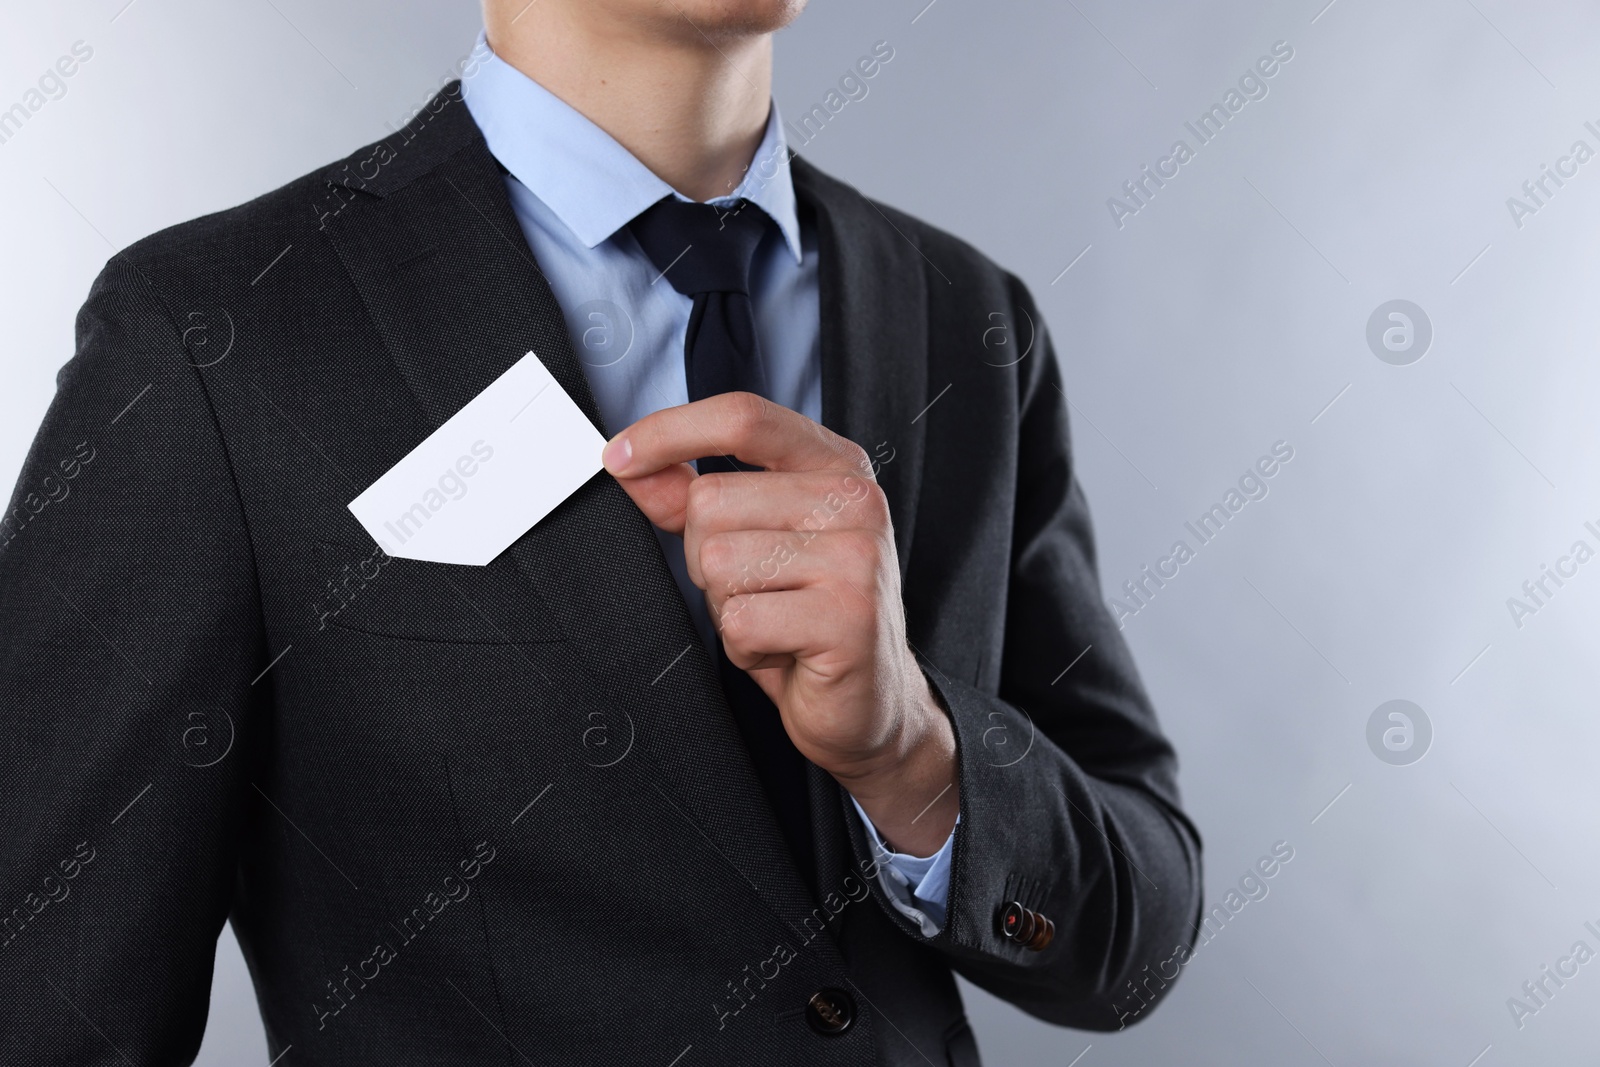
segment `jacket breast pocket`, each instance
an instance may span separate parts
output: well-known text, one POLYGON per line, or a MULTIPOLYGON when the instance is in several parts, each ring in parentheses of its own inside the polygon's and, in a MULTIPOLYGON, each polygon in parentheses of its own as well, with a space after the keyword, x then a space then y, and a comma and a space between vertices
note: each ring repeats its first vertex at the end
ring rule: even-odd
POLYGON ((565 641, 565 635, 530 582, 506 555, 483 567, 426 562, 389 556, 374 545, 362 547, 319 541, 314 546, 314 568, 319 582, 312 610, 318 629, 334 628, 408 640, 471 644, 523 644, 565 641))

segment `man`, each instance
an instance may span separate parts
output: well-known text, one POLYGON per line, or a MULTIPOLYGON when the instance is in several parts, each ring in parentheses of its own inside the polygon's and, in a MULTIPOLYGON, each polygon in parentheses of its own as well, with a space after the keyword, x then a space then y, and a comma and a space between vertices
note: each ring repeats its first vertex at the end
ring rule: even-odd
POLYGON ((396 134, 246 205, 154 235, 111 259, 79 316, 77 349, 19 481, 0 552, 4 733, 0 1062, 188 1063, 202 1039, 216 936, 230 918, 253 972, 272 1054, 288 1063, 977 1064, 952 970, 1046 1021, 1103 1030, 1139 1016, 1175 977, 1150 968, 1191 944, 1199 901, 1199 840, 1177 805, 1174 758, 1098 594, 1087 509, 1072 471, 1061 374, 1026 290, 967 246, 790 158, 770 95, 771 35, 799 11, 797 0, 487 0, 487 36, 467 71, 396 134), (348 503, 529 350, 608 439, 600 472, 486 567, 392 557, 353 518, 348 503))

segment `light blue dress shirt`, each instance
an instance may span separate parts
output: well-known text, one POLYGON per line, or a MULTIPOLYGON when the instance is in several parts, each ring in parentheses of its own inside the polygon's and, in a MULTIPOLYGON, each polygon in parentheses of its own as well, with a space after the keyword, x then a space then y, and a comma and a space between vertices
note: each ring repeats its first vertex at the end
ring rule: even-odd
MULTIPOLYGON (((625 226, 666 195, 686 200, 602 129, 540 85, 493 54, 481 33, 474 55, 484 57, 463 85, 466 104, 493 154, 507 170, 506 183, 514 213, 562 311, 608 434, 613 434, 655 410, 688 403, 683 349, 693 301, 665 281, 625 226)), ((741 197, 762 209, 774 223, 758 247, 752 267, 750 294, 771 401, 821 421, 820 317, 816 234, 800 224, 780 117, 774 103, 763 139, 739 187, 708 203, 732 208, 741 197)), ((864 811, 855 806, 881 861, 880 882, 898 909, 932 937, 944 923, 954 833, 934 856, 921 858, 889 851, 864 811)), ((663 551, 704 642, 715 650, 717 638, 700 590, 688 579, 681 538, 657 530, 663 551)))

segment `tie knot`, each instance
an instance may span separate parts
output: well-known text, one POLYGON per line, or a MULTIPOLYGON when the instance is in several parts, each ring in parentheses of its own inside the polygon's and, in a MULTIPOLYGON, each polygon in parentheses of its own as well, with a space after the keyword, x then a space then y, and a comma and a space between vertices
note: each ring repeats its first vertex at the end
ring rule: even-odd
POLYGON ((760 208, 743 199, 728 207, 686 202, 670 195, 643 211, 628 227, 662 276, 680 293, 691 296, 707 292, 734 292, 748 294, 750 265, 766 228, 766 217, 760 208))

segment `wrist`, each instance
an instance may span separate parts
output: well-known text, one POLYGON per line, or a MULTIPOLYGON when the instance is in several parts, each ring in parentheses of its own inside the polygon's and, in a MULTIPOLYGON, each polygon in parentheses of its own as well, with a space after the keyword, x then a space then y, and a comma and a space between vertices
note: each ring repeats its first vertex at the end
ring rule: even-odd
POLYGON ((894 687, 895 696, 890 707, 872 714, 885 724, 874 744, 826 767, 830 774, 859 799, 864 795, 876 797, 892 791, 910 763, 937 737, 941 724, 947 726, 945 714, 915 662, 911 660, 907 680, 894 687))
POLYGON ((893 850, 915 856, 931 856, 945 843, 954 827, 959 807, 959 796, 955 737, 952 723, 917 668, 918 693, 902 715, 894 738, 878 755, 858 768, 832 772, 865 812, 893 850))

